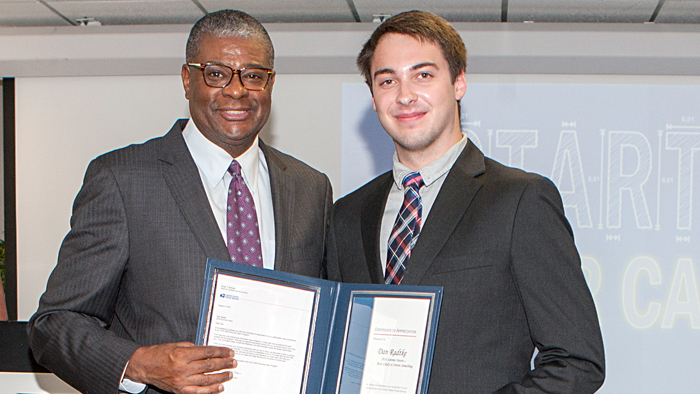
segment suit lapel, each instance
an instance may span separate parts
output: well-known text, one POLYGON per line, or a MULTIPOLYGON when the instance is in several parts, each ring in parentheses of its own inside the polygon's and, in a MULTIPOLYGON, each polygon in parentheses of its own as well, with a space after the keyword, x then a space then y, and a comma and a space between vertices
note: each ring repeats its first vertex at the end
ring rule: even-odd
POLYGON ((380 235, 381 225, 386 203, 391 186, 392 180, 392 172, 390 171, 377 178, 376 187, 368 194, 361 211, 361 231, 366 261, 371 279, 373 283, 384 283, 384 273, 381 266, 380 253, 386 253, 385 249, 380 247, 380 235))
POLYGON ((295 181, 284 173, 287 168, 286 164, 281 160, 275 151, 259 140, 259 145, 265 156, 269 174, 275 226, 275 270, 289 272, 291 268, 287 266, 292 262, 292 258, 285 258, 290 252, 290 240, 286 235, 290 232, 282 230, 294 224, 295 186, 295 181))
POLYGON ((201 177, 182 136, 182 131, 186 124, 187 120, 179 120, 164 138, 162 151, 158 153, 159 160, 167 165, 162 172, 166 182, 187 223, 206 256, 222 260, 229 260, 227 249, 218 227, 202 184, 201 177))
POLYGON ((409 260, 407 270, 402 284, 411 285, 419 284, 428 269, 464 215, 471 202, 483 183, 479 176, 485 172, 484 156, 470 141, 449 172, 433 205, 409 260))

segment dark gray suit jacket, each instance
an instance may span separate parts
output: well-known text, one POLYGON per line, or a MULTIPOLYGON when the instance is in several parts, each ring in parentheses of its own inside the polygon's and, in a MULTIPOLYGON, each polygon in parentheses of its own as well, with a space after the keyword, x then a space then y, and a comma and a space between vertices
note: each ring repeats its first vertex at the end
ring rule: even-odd
MULTIPOLYGON (((71 228, 61 247, 57 265, 50 277, 38 310, 30 322, 30 345, 37 360, 75 388, 86 393, 117 393, 124 365, 138 346, 170 342, 195 340, 206 258, 228 260, 228 251, 212 212, 197 169, 181 134, 188 120, 179 120, 166 136, 108 153, 95 159, 88 168, 83 185, 74 203, 71 228)), ((266 158, 270 176, 275 225, 275 269, 315 277, 321 276, 325 240, 332 202, 332 189, 327 177, 295 159, 261 143, 266 158)))
MULTIPOLYGON (((580 260, 558 191, 547 178, 503 166, 487 158, 470 142, 451 169, 424 224, 407 266, 403 284, 445 286, 429 388, 429 393, 593 393, 602 384, 604 377, 604 352, 596 311, 580 267, 580 260), (531 372, 530 363, 535 347, 539 350, 531 372)), ((335 203, 329 237, 327 270, 330 279, 346 282, 384 283, 379 253, 387 253, 385 243, 379 239, 381 221, 393 174, 387 172, 335 203)))

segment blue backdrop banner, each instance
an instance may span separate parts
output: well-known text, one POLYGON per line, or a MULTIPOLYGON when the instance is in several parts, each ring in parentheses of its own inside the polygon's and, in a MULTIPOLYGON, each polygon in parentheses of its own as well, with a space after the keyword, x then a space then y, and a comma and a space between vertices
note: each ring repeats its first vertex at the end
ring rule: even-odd
MULTIPOLYGON (((698 286, 700 255, 700 195, 697 184, 700 171, 700 86, 548 84, 470 84, 462 104, 462 130, 488 156, 504 164, 544 175, 552 180, 559 188, 582 260, 582 268, 597 305, 606 349, 607 379, 600 393, 695 393, 697 389, 694 378, 700 368, 700 290, 698 286)), ((391 169, 393 142, 383 131, 373 110, 368 89, 364 84, 344 84, 343 90, 342 171, 342 195, 349 193, 379 174, 391 169)))

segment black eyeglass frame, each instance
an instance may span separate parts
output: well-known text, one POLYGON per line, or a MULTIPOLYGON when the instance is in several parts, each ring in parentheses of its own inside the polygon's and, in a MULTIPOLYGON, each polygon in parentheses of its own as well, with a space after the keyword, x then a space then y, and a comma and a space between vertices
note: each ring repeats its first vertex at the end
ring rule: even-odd
POLYGON ((224 64, 207 62, 208 63, 187 63, 186 62, 187 66, 198 68, 202 72, 202 76, 204 81, 207 86, 214 88, 224 88, 228 86, 233 79, 234 75, 238 74, 241 85, 250 91, 264 91, 269 85, 270 81, 275 73, 273 69, 258 67, 253 67, 238 69, 234 69, 229 66, 224 64), (212 86, 208 83, 204 74, 204 71, 207 66, 216 66, 225 67, 231 70, 232 72, 230 79, 222 86, 212 86), (246 70, 262 70, 267 72, 268 76, 267 80, 264 86, 258 89, 254 88, 250 88, 243 82, 242 75, 246 70))

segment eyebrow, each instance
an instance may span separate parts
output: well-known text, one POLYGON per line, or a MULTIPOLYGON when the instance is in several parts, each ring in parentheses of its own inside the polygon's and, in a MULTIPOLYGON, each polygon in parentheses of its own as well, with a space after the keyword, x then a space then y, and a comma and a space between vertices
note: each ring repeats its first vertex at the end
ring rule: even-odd
MULTIPOLYGON (((410 66, 409 70, 414 71, 422 68, 429 67, 434 67, 439 69, 438 65, 436 63, 430 62, 423 62, 425 63, 421 63, 411 66, 410 66)), ((373 75, 374 78, 378 75, 383 74, 393 73, 397 72, 394 69, 390 68, 385 68, 377 70, 376 70, 373 75)))
POLYGON ((382 74, 395 73, 395 70, 390 68, 385 68, 377 70, 376 70, 373 75, 373 77, 376 77, 378 75, 382 74))
MULTIPOLYGON (((259 63, 248 63, 243 65, 243 68, 255 68, 272 69, 259 63)), ((229 67, 232 69, 236 69, 231 65, 223 62, 217 61, 211 61, 211 60, 201 64, 206 64, 206 63, 225 66, 229 67)))
POLYGON ((430 62, 423 62, 425 63, 420 63, 410 67, 410 70, 413 71, 426 67, 431 67, 431 66, 439 69, 439 68, 436 63, 430 62))

